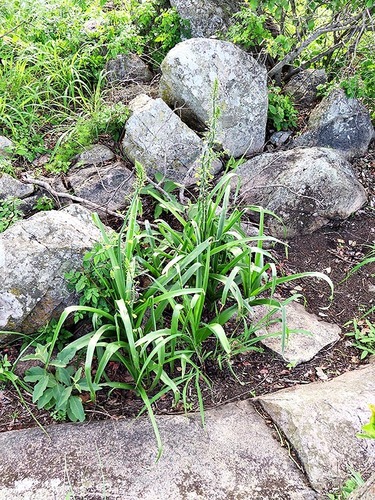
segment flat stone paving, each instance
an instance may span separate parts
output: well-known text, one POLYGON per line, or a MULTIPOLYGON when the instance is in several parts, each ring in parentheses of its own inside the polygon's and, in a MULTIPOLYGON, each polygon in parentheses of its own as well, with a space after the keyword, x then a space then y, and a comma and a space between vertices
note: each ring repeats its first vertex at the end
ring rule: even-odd
MULTIPOLYGON (((350 474, 350 468, 363 474, 375 471, 375 441, 358 439, 357 434, 370 417, 369 404, 375 401, 375 365, 371 364, 356 371, 346 373, 328 382, 320 382, 285 390, 257 398, 274 423, 281 429, 298 454, 306 472, 307 478, 290 458, 287 448, 281 446, 273 427, 268 426, 250 401, 228 404, 206 412, 206 428, 202 428, 200 415, 158 416, 158 422, 164 445, 164 453, 156 464, 156 444, 151 425, 147 418, 132 420, 127 419, 79 424, 63 424, 47 427, 49 438, 38 428, 0 433, 0 500, 98 499, 186 500, 206 499, 213 500, 302 500, 327 499, 327 491, 333 488, 340 488, 350 474)), ((366 490, 366 500, 371 497, 371 483, 366 490)))
POLYGON ((361 369, 346 373, 328 382, 319 382, 280 391, 258 398, 264 409, 276 425, 280 427, 296 451, 305 468, 310 484, 318 491, 326 491, 335 487, 340 487, 350 474, 350 468, 361 473, 372 473, 375 469, 375 441, 357 438, 357 434, 363 425, 369 421, 370 413, 368 405, 375 402, 375 364, 371 364, 361 369))
POLYGON ((289 457, 286 449, 282 448, 270 429, 248 401, 230 404, 206 412, 206 429, 202 428, 199 415, 162 416, 158 420, 164 445, 164 452, 159 462, 155 464, 156 454, 155 439, 148 419, 97 422, 77 425, 64 424, 47 427, 51 440, 37 428, 4 433, 0 435, 0 500, 33 500, 66 499, 70 491, 71 498, 88 500, 105 499, 180 500, 209 499, 244 499, 261 500, 276 499, 311 500, 317 498, 316 493, 306 485, 304 476, 289 457))

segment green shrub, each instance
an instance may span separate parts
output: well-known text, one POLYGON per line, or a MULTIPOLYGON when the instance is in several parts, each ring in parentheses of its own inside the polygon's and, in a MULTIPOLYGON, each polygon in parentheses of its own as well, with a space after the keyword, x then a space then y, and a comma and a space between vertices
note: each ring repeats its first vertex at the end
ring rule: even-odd
POLYGON ((268 119, 272 127, 277 131, 296 128, 297 124, 298 113, 290 97, 281 93, 281 88, 273 86, 269 90, 268 119))
POLYGON ((358 437, 369 439, 375 439, 375 405, 370 404, 369 406, 371 413, 370 419, 368 423, 363 426, 362 427, 362 433, 358 434, 358 437))

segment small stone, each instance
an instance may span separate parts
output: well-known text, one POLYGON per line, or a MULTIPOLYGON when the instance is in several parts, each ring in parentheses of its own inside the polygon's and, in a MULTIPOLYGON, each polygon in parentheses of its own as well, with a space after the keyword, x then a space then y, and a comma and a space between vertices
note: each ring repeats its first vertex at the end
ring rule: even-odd
MULTIPOLYGON (((341 330, 339 326, 322 321, 319 321, 316 315, 308 313, 302 305, 296 302, 285 305, 286 315, 287 327, 291 332, 285 346, 284 353, 282 350, 281 335, 262 339, 260 342, 283 357, 285 361, 296 365, 310 360, 322 349, 326 346, 338 340, 341 330)), ((256 306, 254 309, 254 315, 251 319, 252 326, 256 325, 255 335, 259 336, 281 333, 281 312, 278 312, 265 321, 262 320, 272 310, 265 306, 256 306)))
POLYGON ((9 198, 16 198, 23 199, 30 196, 34 193, 34 187, 32 184, 24 183, 5 173, 0 174, 0 201, 9 198))
POLYGON ((107 62, 106 67, 106 77, 109 83, 127 83, 132 82, 145 83, 150 82, 153 78, 153 74, 147 65, 138 55, 130 53, 131 54, 122 54, 107 62))
POLYGON ((85 151, 78 155, 76 164, 77 163, 80 165, 99 165, 112 160, 115 156, 112 150, 105 146, 100 144, 96 144, 85 150, 85 151))
POLYGON ((11 140, 10 140, 4 136, 0 136, 0 156, 7 156, 10 152, 11 148, 12 150, 13 144, 11 140))

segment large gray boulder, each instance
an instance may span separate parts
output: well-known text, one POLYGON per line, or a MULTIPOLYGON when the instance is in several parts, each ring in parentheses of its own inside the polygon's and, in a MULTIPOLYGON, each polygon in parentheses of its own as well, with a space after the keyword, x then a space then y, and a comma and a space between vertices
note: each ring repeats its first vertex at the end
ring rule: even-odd
POLYGON ((79 269, 82 264, 82 257, 100 238, 100 233, 92 221, 90 212, 78 205, 72 205, 60 211, 40 212, 29 219, 17 222, 0 235, 0 269, 1 273, 0 294, 0 330, 28 333, 35 331, 50 319, 58 314, 76 298, 67 289, 64 274, 73 269, 79 269))
POLYGON ((240 10, 242 2, 238 0, 170 0, 171 5, 176 8, 181 18, 189 21, 191 34, 194 37, 209 37, 221 32, 226 31, 230 24, 230 19, 232 15, 240 10))
POLYGON ((267 117, 268 99, 266 80, 266 69, 255 61, 251 56, 232 43, 219 40, 194 38, 180 43, 169 52, 161 65, 162 75, 160 83, 160 93, 165 102, 174 109, 178 107, 183 119, 194 127, 202 129, 210 125, 213 103, 213 88, 218 81, 218 96, 217 103, 220 113, 216 128, 216 141, 235 158, 261 150, 264 144, 267 117))
POLYGON ((292 147, 299 146, 305 146, 310 147, 315 146, 332 148, 338 150, 348 159, 363 155, 367 152, 369 144, 374 137, 374 130, 368 110, 356 99, 347 97, 342 89, 336 89, 325 98, 321 102, 313 111, 310 116, 307 130, 293 141, 292 147))
POLYGON ((351 165, 336 151, 326 148, 298 148, 288 151, 262 154, 240 165, 236 171, 241 180, 241 196, 243 204, 252 204, 259 205, 272 211, 282 218, 284 225, 274 218, 269 218, 269 231, 275 236, 290 238, 299 234, 308 234, 323 226, 330 220, 341 220, 346 218, 363 206, 367 199, 365 190, 356 178, 351 165))
MULTIPOLYGON (((165 103, 161 98, 153 99, 142 93, 129 104, 132 114, 126 123, 124 136, 122 142, 123 151, 132 162, 137 161, 142 164, 149 176, 153 177, 156 172, 162 173, 168 179, 185 184, 191 184, 196 182, 195 174, 200 165, 200 159, 204 146, 202 139, 185 124, 165 103)), ((221 165, 218 161, 214 167, 216 172, 221 165)))
POLYGON ((294 448, 303 464, 312 487, 320 492, 340 486, 350 473, 350 467, 358 472, 372 471, 375 467, 375 441, 357 438, 357 434, 368 420, 368 403, 372 401, 374 396, 375 365, 369 365, 362 369, 344 374, 328 382, 320 382, 284 390, 258 398, 262 405, 273 421, 284 433, 294 448))

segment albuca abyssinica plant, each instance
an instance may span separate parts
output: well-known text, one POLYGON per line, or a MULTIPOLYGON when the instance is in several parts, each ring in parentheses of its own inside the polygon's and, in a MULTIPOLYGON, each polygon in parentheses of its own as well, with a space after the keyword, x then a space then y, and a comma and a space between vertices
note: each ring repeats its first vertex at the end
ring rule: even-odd
MULTIPOLYGON (((73 313, 91 314, 92 331, 70 343, 57 355, 57 359, 65 360, 79 354, 84 354, 84 382, 79 382, 80 387, 87 387, 93 401, 97 391, 105 387, 134 391, 143 401, 152 423, 161 453, 161 441, 151 404, 169 391, 187 407, 189 386, 195 387, 203 422, 204 414, 201 383, 210 383, 205 370, 207 358, 216 359, 220 365, 239 352, 257 349, 253 333, 259 325, 252 325, 251 320, 254 307, 264 305, 270 306, 270 316, 284 307, 283 301, 274 297, 279 284, 310 275, 325 279, 332 288, 331 280, 319 273, 306 273, 290 276, 278 276, 275 260, 263 246, 265 240, 277 241, 264 235, 264 210, 258 207, 236 208, 236 193, 234 172, 226 175, 212 187, 211 165, 215 155, 213 148, 215 125, 218 114, 214 98, 212 126, 208 135, 198 174, 199 196, 186 207, 171 197, 165 198, 149 190, 164 212, 168 213, 176 222, 172 225, 163 219, 139 224, 138 219, 142 211, 140 192, 144 192, 144 171, 137 163, 138 183, 121 230, 118 234, 108 233, 96 214, 94 219, 102 234, 103 242, 85 263, 84 275, 74 273, 73 278, 78 290, 88 287, 90 293, 83 294, 83 303, 67 308, 61 316, 54 332, 44 370, 49 371, 51 357, 66 319, 73 313), (246 236, 240 224, 247 210, 257 211, 260 219, 258 236, 246 236), (108 371, 109 361, 116 361, 124 366, 132 381, 112 380, 108 371)), ((284 313, 280 333, 286 341, 287 331, 284 313)))

